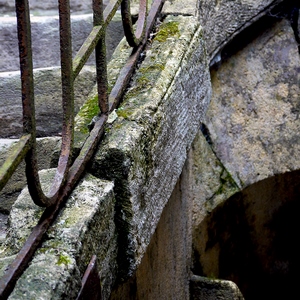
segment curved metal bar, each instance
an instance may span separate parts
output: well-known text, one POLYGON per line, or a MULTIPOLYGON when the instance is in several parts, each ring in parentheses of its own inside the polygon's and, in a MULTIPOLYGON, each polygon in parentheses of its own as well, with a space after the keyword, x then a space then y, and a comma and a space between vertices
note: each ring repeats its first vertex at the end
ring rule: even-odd
POLYGON ((30 141, 31 147, 28 151, 25 158, 26 164, 26 171, 28 186, 33 200, 37 205, 44 206, 49 202, 49 200, 42 191, 39 179, 38 172, 36 154, 36 133, 35 116, 34 97, 33 74, 32 54, 31 47, 31 34, 29 10, 28 0, 16 0, 16 12, 17 16, 18 38, 19 42, 20 64, 22 91, 23 121, 24 134, 30 134, 30 141))
POLYGON ((62 140, 61 151, 55 177, 54 178, 49 194, 49 198, 57 198, 57 194, 60 188, 64 185, 70 168, 73 148, 74 124, 74 104, 73 71, 72 50, 71 33, 70 4, 69 0, 59 0, 59 12, 60 34, 61 69, 62 95, 63 113, 62 140))
POLYGON ((33 229, 31 233, 22 248, 18 253, 15 259, 9 266, 3 277, 0 280, 0 299, 7 299, 14 287, 16 282, 23 272, 39 245, 42 239, 44 234, 48 229, 59 212, 61 206, 70 194, 82 175, 98 144, 104 133, 104 128, 107 117, 106 115, 102 115, 95 125, 81 151, 79 155, 76 159, 68 174, 67 184, 63 187, 55 204, 50 207, 46 208, 37 225, 33 229))
POLYGON ((25 158, 26 164, 26 174, 29 192, 35 204, 44 207, 52 206, 56 201, 58 196, 58 192, 65 182, 66 178, 71 162, 71 156, 73 144, 74 103, 73 90, 73 82, 72 59, 71 43, 70 6, 68 0, 60 0, 59 3, 61 36, 60 37, 61 42, 62 82, 63 108, 64 117, 63 121, 61 153, 55 177, 48 196, 45 195, 42 189, 38 173, 36 153, 36 133, 35 114, 34 99, 33 70, 31 44, 31 35, 29 11, 28 0, 16 0, 16 8, 18 23, 18 31, 20 58, 20 62, 22 89, 23 121, 24 132, 31 135, 31 148, 28 152, 25 158))
POLYGON ((148 0, 140 0, 139 12, 139 16, 137 22, 136 29, 135 33, 133 27, 131 14, 130 9, 130 0, 123 0, 121 4, 122 21, 123 23, 124 31, 126 38, 128 42, 131 47, 134 47, 138 46, 143 39, 145 35, 146 24, 147 16, 147 6, 148 0))

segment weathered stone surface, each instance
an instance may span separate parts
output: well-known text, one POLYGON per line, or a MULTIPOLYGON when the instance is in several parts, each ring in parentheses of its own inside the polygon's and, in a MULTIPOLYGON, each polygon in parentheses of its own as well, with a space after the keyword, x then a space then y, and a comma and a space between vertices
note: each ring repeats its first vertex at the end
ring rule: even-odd
POLYGON ((233 280, 239 287, 246 299, 269 298, 275 299, 292 298, 297 285, 295 279, 297 271, 291 266, 299 265, 299 248, 294 241, 295 229, 299 227, 298 219, 293 211, 298 211, 299 185, 299 169, 300 146, 298 133, 300 128, 299 115, 299 71, 300 61, 297 44, 288 20, 278 20, 260 36, 255 38, 250 45, 245 46, 245 41, 237 40, 233 46, 244 45, 234 50, 240 50, 211 71, 212 77, 213 95, 205 122, 208 128, 206 135, 216 156, 229 172, 242 190, 219 204, 199 223, 200 219, 196 219, 193 230, 194 273, 233 280))
MULTIPOLYGON (((21 161, 21 163, 8 182, 4 188, 0 192, 0 212, 5 212, 3 213, 8 214, 10 210, 12 205, 15 201, 23 188, 24 188, 26 184, 25 169, 25 163, 21 161)), ((38 166, 39 170, 43 169, 47 169, 51 167, 52 154, 55 149, 60 145, 60 138, 56 137, 51 137, 47 138, 37 138, 37 154, 38 166)), ((0 166, 9 154, 9 149, 17 140, 4 139, 0 139, 0 166)))
MULTIPOLYGON (((54 15, 55 16, 35 16, 31 17, 32 48, 33 54, 33 68, 40 68, 60 66, 60 51, 59 28, 59 17, 54 15)), ((19 70, 19 55, 17 34, 16 17, 0 17, 0 72, 19 70)), ((85 15, 73 15, 71 18, 72 42, 73 56, 76 54, 92 29, 93 23, 93 14, 87 14, 85 15)), ((121 14, 117 12, 114 18, 109 25, 107 30, 106 39, 107 58, 110 59, 111 55, 121 39, 124 35, 121 23, 121 14)), ((89 65, 94 65, 95 59, 93 54, 88 62, 89 65)))
POLYGON ((192 187, 190 183, 192 177, 193 167, 190 163, 191 159, 188 159, 185 163, 183 170, 176 184, 171 196, 163 210, 155 231, 140 264, 134 274, 130 279, 118 285, 113 291, 110 299, 114 300, 127 298, 134 299, 190 299, 189 294, 189 282, 191 274, 191 252, 192 208, 192 187))
MULTIPOLYGON (((61 88, 60 75, 60 68, 49 68, 47 69, 38 69, 34 71, 35 93, 35 104, 37 128, 37 136, 44 136, 57 135, 61 132, 62 120, 61 88)), ((20 137, 23 131, 22 116, 21 88, 20 83, 20 76, 19 72, 11 72, 9 73, 0 73, 0 96, 1 100, 0 115, 0 137, 8 137, 13 138, 20 137)), ((95 83, 95 69, 86 65, 74 83, 75 95, 75 113, 79 110, 80 106, 85 102, 88 95, 95 83)))
MULTIPOLYGON (((98 268, 102 281, 103 299, 107 299, 115 279, 116 273, 116 238, 114 220, 114 206, 113 183, 101 180, 89 175, 84 178, 71 195, 56 221, 49 231, 46 238, 29 266, 19 280, 9 299, 61 299, 65 297, 69 299, 74 299, 79 291, 81 278, 93 254, 97 254, 98 268)), ((9 218, 10 224, 9 233, 1 254, 2 258, 2 263, 12 255, 17 252, 42 213, 43 209, 35 206, 31 200, 27 189, 24 189, 13 207, 9 218)), ((43 188, 49 187, 55 170, 45 170, 40 172, 43 188)))
POLYGON ((206 118, 206 122, 213 145, 214 151, 239 186, 243 187, 273 175, 299 169, 300 146, 298 133, 300 129, 299 108, 299 73, 300 59, 293 32, 288 21, 283 20, 267 31, 250 45, 223 63, 218 70, 212 72, 213 96, 206 118))
POLYGON ((191 299, 196 300, 230 300, 228 299, 235 300, 243 300, 244 298, 240 291, 236 285, 236 284, 231 281, 223 280, 211 279, 204 277, 193 275, 190 282, 191 290, 191 299))
POLYGON ((228 0, 213 1, 209 0, 200 0, 199 5, 199 13, 200 21, 204 31, 204 37, 206 42, 207 52, 211 60, 237 33, 238 33, 257 20, 260 16, 265 14, 269 11, 271 7, 278 3, 282 2, 282 0, 240 0, 236 1, 228 0))
POLYGON ((163 13, 168 14, 174 14, 187 15, 196 16, 198 13, 198 9, 199 1, 195 0, 188 0, 184 1, 178 0, 166 0, 164 4, 162 11, 163 13))
POLYGON ((186 156, 187 150, 190 146, 202 119, 210 98, 210 81, 207 69, 206 56, 201 37, 201 31, 196 20, 192 17, 168 17, 153 42, 151 47, 146 53, 146 58, 133 80, 133 85, 128 91, 122 105, 117 111, 118 117, 103 142, 93 164, 92 173, 99 177, 115 180, 115 192, 117 200, 117 219, 120 232, 120 238, 119 243, 122 248, 120 255, 120 268, 126 274, 130 274, 143 257, 146 248, 155 229, 163 209, 181 172, 186 156))
POLYGON ((205 216, 213 211, 213 209, 226 200, 232 195, 238 191, 239 191, 238 185, 236 184, 231 176, 214 153, 211 147, 206 140, 201 131, 200 131, 193 142, 190 151, 190 158, 193 170, 189 184, 192 187, 192 191, 191 195, 193 203, 193 228, 199 225, 205 216))

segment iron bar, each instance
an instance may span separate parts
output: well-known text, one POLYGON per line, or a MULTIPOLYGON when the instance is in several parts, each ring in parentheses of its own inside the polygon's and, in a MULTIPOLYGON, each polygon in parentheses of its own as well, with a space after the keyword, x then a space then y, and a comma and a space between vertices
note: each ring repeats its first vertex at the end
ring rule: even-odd
POLYGON ((38 205, 43 205, 47 200, 41 188, 38 173, 36 153, 36 133, 35 116, 34 95, 33 72, 32 54, 31 45, 31 31, 28 0, 16 0, 15 2, 17 19, 20 64, 22 95, 23 117, 23 130, 25 134, 30 134, 31 140, 31 147, 27 152, 25 159, 26 163, 26 177, 32 180, 27 180, 31 193, 33 201, 38 205))
MULTIPOLYGON (((105 30, 96 46, 95 50, 96 60, 97 83, 98 95, 98 103, 100 110, 100 112, 104 114, 108 113, 109 106, 108 105, 108 97, 107 93, 108 87, 107 72, 106 51, 106 47, 105 40, 106 32, 105 30)), ((103 11, 103 5, 102 1, 93 0, 94 26, 102 25, 104 24, 103 11)))
POLYGON ((122 69, 112 90, 109 96, 109 111, 112 112, 118 106, 132 75, 134 71, 136 65, 141 54, 145 47, 147 40, 154 25, 158 14, 161 10, 165 0, 154 0, 150 10, 147 17, 147 23, 145 32, 145 36, 143 42, 137 47, 133 51, 131 55, 122 69))
POLYGON ((72 58, 71 26, 70 13, 70 5, 69 0, 59 0, 59 14, 60 36, 61 69, 62 95, 63 116, 62 133, 62 145, 57 170, 50 191, 50 197, 54 197, 65 182, 66 178, 71 162, 71 156, 73 148, 74 122, 74 94, 73 81, 72 58))
POLYGON ((132 18, 130 10, 130 0, 123 0, 121 4, 122 10, 121 9, 122 14, 122 18, 124 30, 125 35, 129 44, 131 47, 135 47, 139 45, 143 38, 145 33, 146 24, 147 10, 147 5, 148 1, 146 0, 140 0, 139 14, 135 33, 134 31, 132 22, 132 18))
POLYGON ((101 300, 101 290, 100 279, 97 268, 97 264, 96 255, 93 255, 91 260, 88 266, 82 279, 82 286, 80 291, 76 300, 83 300, 87 299, 92 300, 101 300))

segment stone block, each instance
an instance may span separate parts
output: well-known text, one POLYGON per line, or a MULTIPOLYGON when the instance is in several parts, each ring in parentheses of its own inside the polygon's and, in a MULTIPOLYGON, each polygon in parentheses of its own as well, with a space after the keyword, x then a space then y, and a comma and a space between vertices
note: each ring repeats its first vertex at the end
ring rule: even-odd
MULTIPOLYGON (((42 68, 60 66, 60 51, 59 28, 59 21, 58 12, 54 11, 55 15, 39 16, 31 16, 31 29, 32 41, 33 63, 33 68, 42 68)), ((8 17, 0 17, 0 72, 19 70, 19 56, 16 19, 14 16, 8 17)), ((72 46, 73 58, 89 34, 93 27, 93 16, 91 13, 71 16, 72 46)), ((106 37, 107 58, 109 59, 117 45, 124 35, 122 25, 120 13, 117 12, 108 27, 106 37)), ((89 65, 94 65, 95 59, 92 53, 91 58, 88 62, 89 65)))
POLYGON ((196 300, 229 300, 227 299, 236 300, 243 300, 244 298, 242 294, 239 289, 234 282, 226 280, 212 279, 204 277, 193 275, 190 282, 191 299, 196 300))
MULTIPOLYGON (((87 174, 72 193, 58 217, 46 235, 41 246, 35 255, 29 266, 18 281, 9 299, 61 299, 65 297, 69 299, 75 298, 79 291, 82 276, 93 254, 97 255, 98 268, 102 287, 102 299, 108 299, 109 294, 116 277, 116 251, 117 247, 114 220, 114 204, 113 183, 95 178, 87 174)), ((38 220, 44 209, 36 206, 32 201, 26 188, 22 192, 12 209, 9 219, 10 226, 8 235, 1 252, 1 261, 3 265, 18 251, 38 220)), ((40 172, 41 180, 43 187, 48 189, 55 172, 51 170, 44 170, 40 172)), ((6 266, 2 266, 3 271, 6 266)))
POLYGON ((299 114, 299 72, 300 58, 293 31, 288 20, 281 20, 275 19, 275 23, 261 35, 255 38, 252 43, 246 46, 240 51, 223 62, 219 69, 212 71, 212 83, 214 91, 205 122, 212 142, 212 146, 214 151, 239 186, 243 188, 254 183, 277 174, 293 171, 299 169, 300 146, 298 133, 300 129, 299 114))
POLYGON ((205 50, 202 38, 202 30, 194 17, 167 17, 146 53, 142 66, 138 69, 120 107, 116 112, 118 117, 107 131, 106 135, 94 160, 91 172, 98 177, 115 181, 116 209, 116 218, 119 231, 119 244, 122 250, 119 254, 119 267, 124 276, 130 275, 140 262, 143 256, 158 222, 162 211, 171 194, 187 156, 187 150, 190 146, 200 125, 210 98, 211 89, 205 50))
MULTIPOLYGON (((62 125, 62 110, 60 68, 47 68, 43 69, 34 69, 35 95, 35 101, 37 137, 59 135, 62 125)), ((0 137, 5 138, 17 138, 21 136, 23 132, 22 111, 20 72, 4 72, 0 74, 0 96, 1 100, 0 115, 0 137)), ((74 85, 75 101, 75 114, 79 110, 82 105, 95 84, 95 67, 85 66, 75 81, 74 85)))

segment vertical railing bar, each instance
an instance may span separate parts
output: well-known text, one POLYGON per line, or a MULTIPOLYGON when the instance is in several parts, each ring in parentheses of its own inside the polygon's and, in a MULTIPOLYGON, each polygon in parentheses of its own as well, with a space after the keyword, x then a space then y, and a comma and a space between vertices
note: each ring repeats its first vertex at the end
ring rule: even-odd
MULTIPOLYGON (((95 50, 96 58, 96 67, 97 79, 98 99, 98 103, 101 113, 107 114, 109 109, 108 100, 107 90, 108 88, 107 73, 106 50, 106 46, 105 41, 106 31, 101 35, 101 36, 99 41, 96 46, 95 50)), ((94 12, 93 18, 94 26, 102 25, 104 24, 103 13, 103 4, 102 0, 93 0, 93 14, 94 12)))
POLYGON ((59 0, 59 14, 60 36, 61 69, 62 95, 63 111, 62 140, 61 151, 55 177, 50 191, 50 197, 57 193, 60 186, 64 184, 65 179, 71 163, 71 157, 73 145, 74 127, 74 100, 73 77, 73 71, 72 67, 73 63, 72 58, 71 26, 70 11, 70 5, 69 0, 59 0))
POLYGON ((30 134, 31 138, 31 146, 28 150, 25 158, 26 164, 26 174, 27 182, 33 201, 37 204, 42 206, 45 201, 45 196, 41 188, 38 173, 36 150, 36 131, 35 118, 34 95, 32 52, 31 47, 31 29, 28 0, 16 0, 15 3, 17 19, 18 37, 20 64, 22 95, 23 117, 23 130, 25 134, 30 134))

